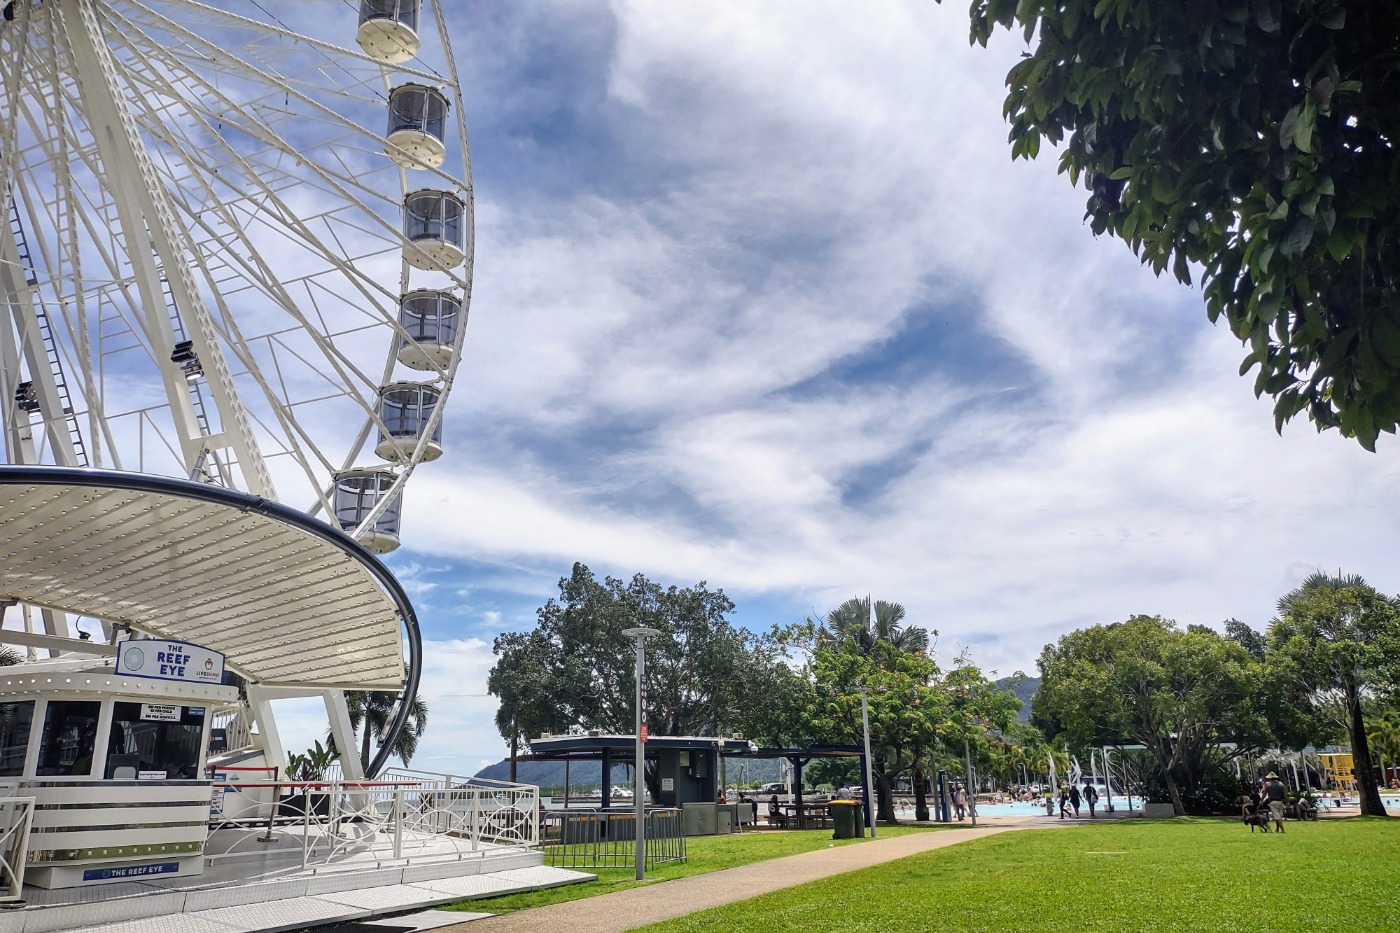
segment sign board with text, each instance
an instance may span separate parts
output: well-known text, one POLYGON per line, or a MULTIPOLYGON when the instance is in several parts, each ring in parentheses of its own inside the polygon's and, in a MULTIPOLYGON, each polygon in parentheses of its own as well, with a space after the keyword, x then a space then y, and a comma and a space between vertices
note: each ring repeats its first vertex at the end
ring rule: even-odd
POLYGON ((116 668, 119 675, 212 685, 221 685, 224 671, 224 655, 202 646, 182 642, 153 639, 128 639, 118 643, 116 668))

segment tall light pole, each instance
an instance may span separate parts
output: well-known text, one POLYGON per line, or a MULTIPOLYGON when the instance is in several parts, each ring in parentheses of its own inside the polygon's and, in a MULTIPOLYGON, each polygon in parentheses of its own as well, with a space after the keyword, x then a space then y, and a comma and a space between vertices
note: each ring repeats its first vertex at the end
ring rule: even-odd
POLYGON ((977 828, 976 795, 976 789, 973 776, 969 742, 966 733, 964 737, 965 751, 965 766, 967 774, 968 790, 969 795, 968 802, 973 828, 977 828))
POLYGON ((873 761, 871 753, 870 733, 868 711, 867 688, 862 685, 860 692, 862 707, 862 718, 864 738, 864 748, 866 765, 865 786, 865 800, 870 816, 870 831, 872 839, 876 837, 876 810, 877 802, 873 802, 873 761))
POLYGON ((644 880, 645 872, 645 792, 644 771, 645 767, 644 748, 646 738, 643 711, 643 687, 645 668, 645 638, 663 634, 660 630, 646 627, 635 627, 624 630, 623 634, 636 640, 635 746, 634 795, 636 814, 635 849, 635 878, 639 881, 644 880))

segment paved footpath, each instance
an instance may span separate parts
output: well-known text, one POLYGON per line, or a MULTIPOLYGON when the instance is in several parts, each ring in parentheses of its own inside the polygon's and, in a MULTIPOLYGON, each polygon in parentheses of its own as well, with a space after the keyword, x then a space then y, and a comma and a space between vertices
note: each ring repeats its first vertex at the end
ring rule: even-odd
POLYGON ((1018 829, 1056 825, 1042 821, 1019 820, 984 826, 924 832, 872 840, 863 843, 834 847, 590 897, 437 928, 434 933, 537 933, 541 931, 566 930, 570 933, 617 933, 778 890, 971 840, 1018 829))

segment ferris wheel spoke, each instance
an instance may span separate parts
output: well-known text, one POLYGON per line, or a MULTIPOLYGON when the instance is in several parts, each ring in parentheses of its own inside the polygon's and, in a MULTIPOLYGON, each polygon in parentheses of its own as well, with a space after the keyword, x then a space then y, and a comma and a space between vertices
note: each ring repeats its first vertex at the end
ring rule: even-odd
POLYGON ((31 305, 51 318, 53 353, 43 357, 31 339, 22 368, 37 379, 48 366, 63 368, 74 403, 44 408, 44 429, 53 435, 57 409, 81 420, 95 461, 273 492, 273 470, 299 503, 386 549, 397 542, 397 523, 386 538, 380 529, 419 462, 440 456, 444 404, 455 380, 470 306, 474 223, 464 107, 442 3, 422 23, 422 54, 411 60, 366 40, 351 3, 217 5, 196 0, 54 0, 18 4, 17 22, 0 30, 6 122, 0 142, 7 201, 30 232, 35 268, 31 305), (358 470, 368 477, 363 507, 340 508, 337 476, 358 470), (428 104, 435 108, 432 125, 400 122, 428 104))

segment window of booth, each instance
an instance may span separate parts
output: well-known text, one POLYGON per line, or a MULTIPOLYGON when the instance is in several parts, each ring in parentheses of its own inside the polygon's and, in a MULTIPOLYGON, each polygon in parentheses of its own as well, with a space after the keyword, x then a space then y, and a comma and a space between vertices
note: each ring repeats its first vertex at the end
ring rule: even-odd
POLYGON ((88 776, 91 771, 101 703, 96 701, 48 701, 36 772, 40 776, 88 776))
POLYGON ((0 777, 22 776, 24 768, 33 716, 34 701, 29 701, 0 703, 0 777))
POLYGON ((112 779, 194 779, 199 777, 199 764, 206 708, 117 701, 114 706, 104 775, 112 779))

